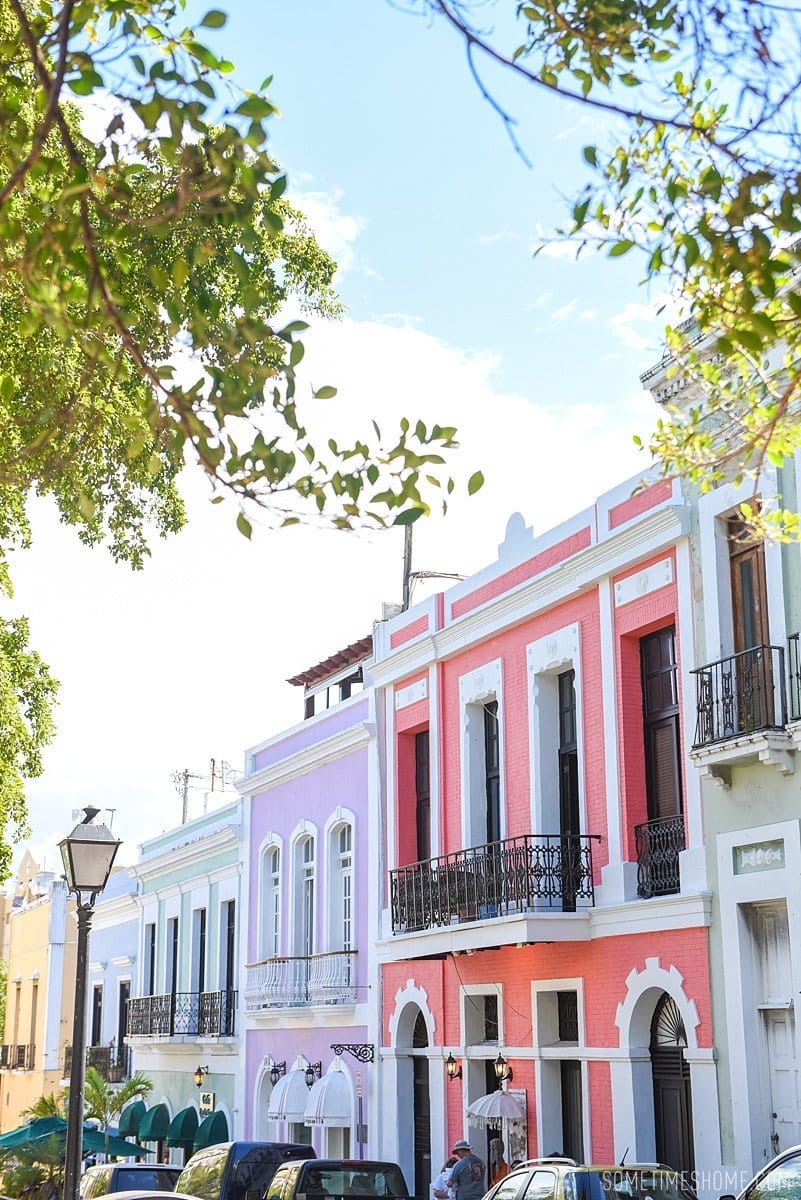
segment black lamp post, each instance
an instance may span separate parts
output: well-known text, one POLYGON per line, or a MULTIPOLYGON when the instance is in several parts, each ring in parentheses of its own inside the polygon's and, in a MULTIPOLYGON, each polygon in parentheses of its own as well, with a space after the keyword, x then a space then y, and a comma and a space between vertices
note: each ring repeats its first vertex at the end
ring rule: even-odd
POLYGON ((65 1153, 64 1200, 78 1200, 82 1151, 85 1061, 86 989, 88 959, 88 940, 96 897, 105 887, 120 843, 105 825, 91 823, 100 810, 89 806, 84 809, 84 819, 59 845, 63 861, 68 890, 76 896, 78 925, 74 1013, 68 1118, 65 1153))

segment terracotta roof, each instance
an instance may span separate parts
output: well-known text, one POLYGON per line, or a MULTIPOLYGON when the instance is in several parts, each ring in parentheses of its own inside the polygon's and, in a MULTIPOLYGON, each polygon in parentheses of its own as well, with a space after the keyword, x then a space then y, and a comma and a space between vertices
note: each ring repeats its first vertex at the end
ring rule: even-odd
POLYGON ((301 672, 287 680, 289 684, 307 686, 322 682, 326 679, 341 672, 349 666, 358 664, 370 656, 373 648, 373 642, 372 635, 368 635, 344 648, 321 662, 301 672))

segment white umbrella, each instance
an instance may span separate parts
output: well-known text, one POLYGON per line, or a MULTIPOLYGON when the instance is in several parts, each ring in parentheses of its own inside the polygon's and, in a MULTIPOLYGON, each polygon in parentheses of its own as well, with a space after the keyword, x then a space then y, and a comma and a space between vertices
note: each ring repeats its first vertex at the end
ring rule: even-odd
POLYGON ((525 1119, 525 1113, 518 1099, 501 1089, 480 1097, 468 1106, 468 1118, 471 1124, 486 1126, 498 1124, 501 1120, 506 1119, 521 1121, 525 1119))

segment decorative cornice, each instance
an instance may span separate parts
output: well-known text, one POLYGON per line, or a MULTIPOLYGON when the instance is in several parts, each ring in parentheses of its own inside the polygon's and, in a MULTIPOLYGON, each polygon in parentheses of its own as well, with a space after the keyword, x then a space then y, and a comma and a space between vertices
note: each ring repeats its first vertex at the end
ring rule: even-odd
POLYGON ((287 782, 366 746, 375 732, 371 722, 360 722, 316 744, 298 751, 286 758, 242 778, 235 785, 242 796, 250 796, 287 782))
POLYGON ((227 850, 242 846, 242 829, 240 824, 224 826, 186 843, 164 848, 163 851, 135 864, 131 869, 135 877, 144 883, 152 881, 161 875, 191 864, 205 862, 210 858, 227 850))
POLYGON ((433 661, 440 661, 464 652, 466 646, 479 642, 530 617, 591 586, 604 577, 647 558, 673 544, 688 532, 689 512, 686 505, 668 504, 647 514, 640 520, 624 526, 618 531, 549 569, 533 579, 518 585, 435 633, 417 640, 371 665, 371 678, 376 687, 386 686, 421 671, 433 661))

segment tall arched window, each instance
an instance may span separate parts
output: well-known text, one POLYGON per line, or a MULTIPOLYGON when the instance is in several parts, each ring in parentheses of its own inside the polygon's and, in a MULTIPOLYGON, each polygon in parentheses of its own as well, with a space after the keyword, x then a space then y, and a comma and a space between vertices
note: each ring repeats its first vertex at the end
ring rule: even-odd
POLYGON ((337 868, 336 895, 336 907, 334 932, 339 943, 338 948, 348 952, 353 946, 353 909, 353 869, 352 846, 352 826, 346 823, 338 831, 336 864, 337 868))
POLYGON ((277 957, 280 950, 280 849, 275 845, 268 853, 267 898, 266 926, 267 942, 269 948, 268 957, 277 957))
POLYGON ((300 917, 299 930, 301 937, 299 951, 301 955, 308 956, 314 953, 315 913, 315 877, 316 873, 315 852, 315 839, 308 835, 300 843, 298 847, 300 863, 299 881, 300 885, 300 917))

